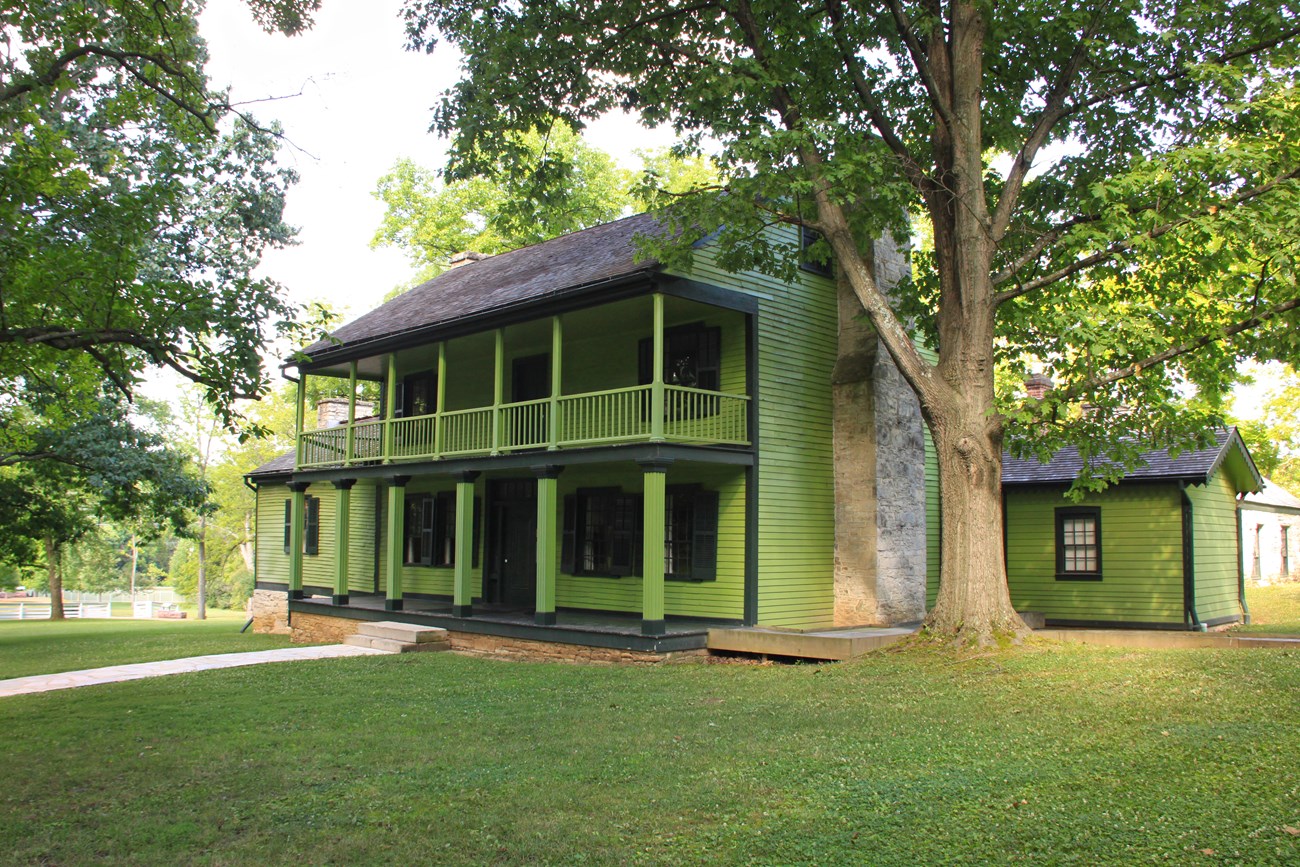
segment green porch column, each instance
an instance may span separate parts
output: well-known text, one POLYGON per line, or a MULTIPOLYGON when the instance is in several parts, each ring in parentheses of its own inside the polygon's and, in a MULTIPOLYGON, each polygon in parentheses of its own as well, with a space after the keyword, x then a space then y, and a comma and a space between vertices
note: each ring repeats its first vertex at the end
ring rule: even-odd
POLYGON ((438 343, 436 396, 435 397, 434 448, 434 459, 440 459, 442 451, 442 440, 443 416, 445 405, 446 375, 446 341, 438 343))
POLYGON ((474 521, 474 483, 479 473, 475 471, 466 471, 457 476, 456 493, 454 581, 452 615, 458 617, 472 617, 471 571, 473 562, 474 521))
POLYGON ((665 391, 663 374, 664 366, 664 295, 655 292, 652 296, 653 308, 653 359, 651 405, 651 442, 664 442, 665 391))
POLYGON ((386 558, 386 592, 385 609, 392 611, 403 610, 402 580, 402 570, 405 514, 405 485, 409 482, 410 476, 393 476, 388 479, 386 558))
POLYGON ((562 391, 563 333, 561 318, 557 315, 552 317, 551 385, 551 392, 548 422, 548 450, 557 450, 560 433, 559 400, 562 391))
POLYGON ((358 366, 354 360, 349 363, 349 399, 347 425, 345 440, 344 466, 349 466, 354 456, 355 434, 354 430, 356 405, 356 393, 358 366))
POLYGON ((537 478, 536 563, 536 593, 535 622, 539 625, 547 626, 556 624, 556 588, 558 565, 557 535, 558 487, 557 477, 564 467, 547 465, 533 468, 537 478))
POLYGON ((349 601, 349 586, 348 582, 349 566, 350 520, 350 491, 357 479, 341 479, 332 482, 336 490, 335 541, 335 577, 332 601, 334 605, 345 606, 349 601))
POLYGON ((500 441, 500 422, 501 412, 500 408, 503 402, 504 354, 504 334, 503 329, 499 328, 494 331, 495 340, 494 347, 494 385, 493 408, 491 423, 491 455, 499 455, 500 441))
POLYGON ((299 368, 299 378, 296 384, 295 423, 295 467, 301 466, 303 455, 302 435, 304 430, 305 418, 305 384, 306 374, 299 368))
POLYGON ((289 482, 288 487, 292 493, 290 519, 289 574, 288 599, 303 599, 303 560, 305 525, 305 493, 311 483, 305 482, 289 482))
POLYGON ((664 596, 664 563, 666 492, 666 472, 671 461, 640 461, 643 472, 644 489, 643 494, 643 564, 642 635, 663 635, 665 631, 664 596))
POLYGON ((387 359, 387 367, 385 381, 384 419, 382 446, 382 459, 385 464, 391 462, 394 437, 393 421, 395 410, 397 372, 395 354, 390 354, 387 359))

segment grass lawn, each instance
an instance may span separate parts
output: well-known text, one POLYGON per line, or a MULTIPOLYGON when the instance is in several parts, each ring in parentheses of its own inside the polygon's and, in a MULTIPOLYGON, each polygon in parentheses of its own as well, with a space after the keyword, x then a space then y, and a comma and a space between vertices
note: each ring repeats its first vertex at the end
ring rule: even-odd
POLYGON ((6 863, 418 864, 981 864, 1029 861, 1059 864, 1207 863, 1300 864, 1300 655, 1286 651, 1139 651, 1037 644, 963 660, 925 650, 880 653, 851 664, 820 666, 687 665, 618 668, 497 662, 447 654, 420 654, 257 666, 0 700, 0 729, 22 738, 22 751, 0 795, 0 850, 6 863))
POLYGON ((1240 632, 1287 634, 1300 634, 1300 580, 1286 583, 1267 586, 1247 586, 1247 604, 1250 610, 1252 622, 1249 626, 1239 627, 1240 632))
POLYGON ((46 620, 0 621, 0 679, 138 662, 162 660, 206 654, 259 650, 289 646, 288 637, 238 633, 246 618, 242 612, 210 611, 207 621, 185 620, 80 619, 55 622, 46 620))

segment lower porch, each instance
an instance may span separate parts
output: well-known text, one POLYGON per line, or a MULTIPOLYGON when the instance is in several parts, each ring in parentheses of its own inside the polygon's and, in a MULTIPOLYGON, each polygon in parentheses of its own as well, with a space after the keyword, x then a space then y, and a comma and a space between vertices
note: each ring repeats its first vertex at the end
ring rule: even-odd
MULTIPOLYGON (((663 654, 705 650, 709 629, 739 623, 704 618, 666 617, 662 634, 643 635, 641 616, 630 613, 558 609, 553 624, 539 625, 535 613, 528 609, 476 605, 470 615, 456 615, 452 600, 406 596, 401 610, 392 610, 385 595, 351 593, 344 604, 337 604, 331 596, 309 596, 289 600, 290 629, 296 615, 352 621, 392 621, 438 627, 462 636, 494 636, 502 639, 650 654, 663 654)), ((338 623, 338 628, 346 632, 350 626, 338 623)))

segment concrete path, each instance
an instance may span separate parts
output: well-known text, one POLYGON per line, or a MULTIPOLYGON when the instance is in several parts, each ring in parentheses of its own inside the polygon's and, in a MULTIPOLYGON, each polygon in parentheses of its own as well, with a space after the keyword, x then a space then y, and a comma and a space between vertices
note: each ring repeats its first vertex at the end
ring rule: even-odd
POLYGON ((269 663, 374 655, 386 655, 384 651, 368 648, 343 645, 295 647, 263 651, 220 654, 151 662, 130 664, 0 680, 0 698, 4 697, 168 675, 269 663))

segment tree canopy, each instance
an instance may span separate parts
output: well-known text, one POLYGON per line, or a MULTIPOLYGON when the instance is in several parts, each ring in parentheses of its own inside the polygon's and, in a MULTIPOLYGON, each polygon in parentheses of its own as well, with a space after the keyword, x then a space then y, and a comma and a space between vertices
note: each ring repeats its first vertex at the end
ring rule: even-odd
MULTIPOLYGON (((197 32, 198 3, 145 4, 127 0, 97 0, 89 3, 41 2, 20 4, 0 12, 0 34, 7 48, 0 58, 0 372, 6 391, 21 397, 32 383, 90 396, 105 379, 128 396, 147 367, 169 367, 202 384, 227 421, 235 398, 258 394, 266 386, 260 357, 273 338, 300 317, 275 282, 252 274, 265 249, 290 243, 293 232, 283 221, 284 196, 295 174, 275 165, 278 136, 231 106, 227 93, 211 89, 202 71, 207 52, 197 32), (62 363, 69 355, 89 360, 93 367, 62 363)), ((294 32, 308 25, 316 0, 250 0, 250 10, 266 26, 294 32)))
POLYGON ((409 0, 406 11, 412 47, 430 50, 443 38, 465 53, 462 78, 435 107, 434 128, 452 137, 451 176, 473 176, 507 152, 512 134, 555 116, 577 127, 610 110, 634 111, 646 124, 671 123, 691 151, 711 138, 729 196, 686 197, 668 212, 669 225, 717 229, 726 264, 792 273, 796 249, 762 228, 785 222, 823 232, 841 280, 856 295, 886 350, 916 394, 936 446, 943 508, 941 590, 928 624, 937 631, 984 639, 994 630, 1024 630, 1010 603, 1001 551, 1000 470, 1005 437, 1017 451, 1046 455, 1066 440, 1125 460, 1144 447, 1191 444, 1215 421, 1238 358, 1295 356, 1298 349, 1296 259, 1300 238, 1300 105, 1296 89, 1297 10, 1292 0, 1173 5, 1145 0, 1086 6, 1064 2, 999 4, 894 0, 869 8, 839 0, 677 0, 494 3, 489 0, 409 0), (871 245, 883 231, 906 237, 915 214, 934 241, 932 252, 914 257, 914 281, 890 296, 873 279, 871 245), (1057 383, 1049 398, 1000 405, 995 401, 994 368, 1033 362, 1057 383), (1182 397, 1196 389, 1204 412, 1189 412, 1182 397), (915 345, 919 339, 938 351, 934 364, 915 345), (1085 398, 1094 412, 1068 411, 1085 398))
POLYGON ((454 253, 470 251, 492 255, 607 222, 650 205, 652 197, 666 193, 682 193, 716 184, 717 173, 705 158, 681 159, 665 151, 637 151, 645 166, 641 173, 620 168, 610 155, 589 145, 563 121, 508 135, 505 147, 476 173, 444 181, 438 172, 403 158, 378 182, 375 195, 387 208, 372 242, 373 247, 392 246, 404 251, 418 270, 416 284, 443 272, 454 253))

